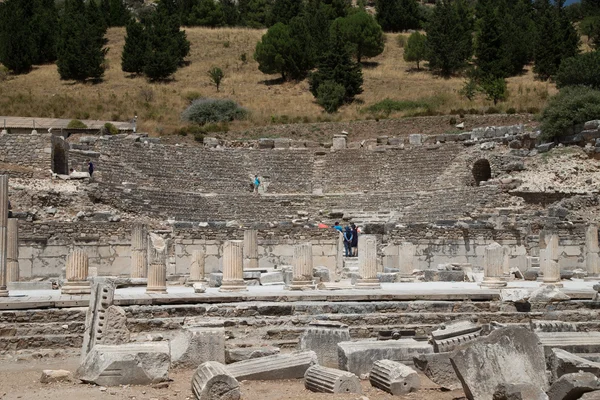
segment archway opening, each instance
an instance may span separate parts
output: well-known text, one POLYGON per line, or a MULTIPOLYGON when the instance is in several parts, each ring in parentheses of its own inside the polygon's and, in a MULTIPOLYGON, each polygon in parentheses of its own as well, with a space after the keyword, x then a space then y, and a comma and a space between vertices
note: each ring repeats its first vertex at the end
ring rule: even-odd
POLYGON ((68 162, 66 150, 64 144, 59 141, 52 146, 52 168, 53 172, 59 174, 68 175, 68 162))
POLYGON ((477 186, 479 186, 481 182, 491 180, 491 167, 487 159, 480 159, 475 162, 472 169, 473 176, 477 186))

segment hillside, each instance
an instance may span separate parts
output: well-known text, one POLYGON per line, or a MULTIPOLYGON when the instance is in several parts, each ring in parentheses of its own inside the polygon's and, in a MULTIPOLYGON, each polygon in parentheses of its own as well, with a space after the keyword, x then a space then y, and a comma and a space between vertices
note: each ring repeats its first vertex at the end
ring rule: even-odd
MULTIPOLYGON (((364 69, 364 92, 355 103, 341 109, 338 114, 330 115, 323 113, 309 91, 307 81, 281 83, 278 76, 261 74, 252 58, 254 48, 264 31, 238 28, 190 28, 186 30, 191 46, 188 65, 177 72, 170 83, 149 83, 144 77, 131 77, 120 70, 120 57, 124 42, 124 28, 115 28, 108 31, 108 46, 107 69, 104 81, 97 84, 81 84, 60 80, 55 65, 37 66, 29 74, 10 77, 0 83, 0 114, 6 115, 90 119, 129 120, 138 115, 140 129, 154 135, 171 134, 184 125, 180 120, 180 115, 191 99, 201 96, 234 99, 251 111, 250 119, 229 125, 232 131, 245 131, 252 127, 294 122, 345 121, 368 119, 377 117, 363 111, 366 107, 387 98, 398 100, 420 100, 435 112, 457 114, 459 109, 483 112, 493 104, 482 97, 470 102, 459 94, 464 81, 461 77, 446 79, 434 76, 424 70, 416 71, 415 66, 402 60, 403 50, 397 44, 397 34, 386 34, 387 44, 383 54, 368 61, 364 69), (219 66, 226 72, 220 93, 210 84, 207 71, 212 66, 219 66), (245 52, 248 62, 244 64, 239 59, 245 52)), ((507 102, 499 105, 500 112, 514 108, 518 112, 539 110, 556 90, 552 84, 535 81, 530 70, 522 75, 508 79, 510 95, 507 102)), ((399 117, 408 113, 419 113, 425 109, 414 109, 403 113, 392 114, 391 117, 399 117)), ((232 132, 229 136, 242 135, 232 132)))

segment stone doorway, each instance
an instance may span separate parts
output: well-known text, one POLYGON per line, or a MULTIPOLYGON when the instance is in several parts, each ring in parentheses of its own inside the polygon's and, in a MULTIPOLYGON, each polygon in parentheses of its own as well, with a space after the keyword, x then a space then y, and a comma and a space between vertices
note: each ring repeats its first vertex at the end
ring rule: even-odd
POLYGON ((472 170, 473 177, 475 181, 477 186, 479 186, 481 182, 488 181, 491 177, 491 167, 489 161, 486 159, 478 159, 474 164, 472 170))
POLYGON ((52 164, 52 171, 57 174, 67 175, 69 174, 68 161, 68 145, 62 136, 52 136, 52 150, 51 154, 52 164))

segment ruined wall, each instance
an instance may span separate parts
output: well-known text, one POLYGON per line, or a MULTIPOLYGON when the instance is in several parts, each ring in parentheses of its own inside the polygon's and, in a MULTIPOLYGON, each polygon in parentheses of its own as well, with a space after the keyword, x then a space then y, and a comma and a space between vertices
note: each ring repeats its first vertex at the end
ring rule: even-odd
POLYGON ((10 134, 0 135, 0 162, 4 162, 37 169, 46 170, 51 169, 51 134, 45 133, 33 134, 29 133, 27 134, 10 134))

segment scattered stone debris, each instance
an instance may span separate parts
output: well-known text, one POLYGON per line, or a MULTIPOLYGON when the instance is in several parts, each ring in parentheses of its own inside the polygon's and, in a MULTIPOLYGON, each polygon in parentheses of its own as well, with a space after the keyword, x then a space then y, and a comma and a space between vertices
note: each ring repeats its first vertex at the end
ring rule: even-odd
POLYGON ((600 390, 600 381, 594 374, 587 372, 577 372, 563 375, 554 382, 547 393, 550 400, 577 400, 585 393, 600 390))
POLYGON ((239 400, 241 397, 241 392, 239 382, 226 370, 225 366, 217 362, 211 361, 201 364, 196 370, 192 379, 192 390, 197 400, 239 400))
POLYGON ((308 368, 304 376, 304 381, 306 389, 316 392, 333 393, 347 393, 362 394, 362 389, 359 378, 355 375, 349 372, 331 368, 325 367, 319 365, 315 365, 309 368, 308 368))
POLYGON ((374 363, 373 367, 369 375, 371 385, 393 395, 401 395, 416 391, 420 388, 421 384, 420 379, 416 371, 409 367, 401 363, 389 360, 381 360, 374 363))
POLYGON ((281 354, 254 359, 242 361, 227 365, 226 370, 238 380, 272 380, 299 379, 304 377, 306 370, 317 363, 317 355, 312 351, 302 351, 285 354, 281 354))
POLYGON ((59 382, 68 382, 73 380, 73 375, 70 371, 64 370, 43 370, 41 375, 40 382, 45 384, 59 382))

